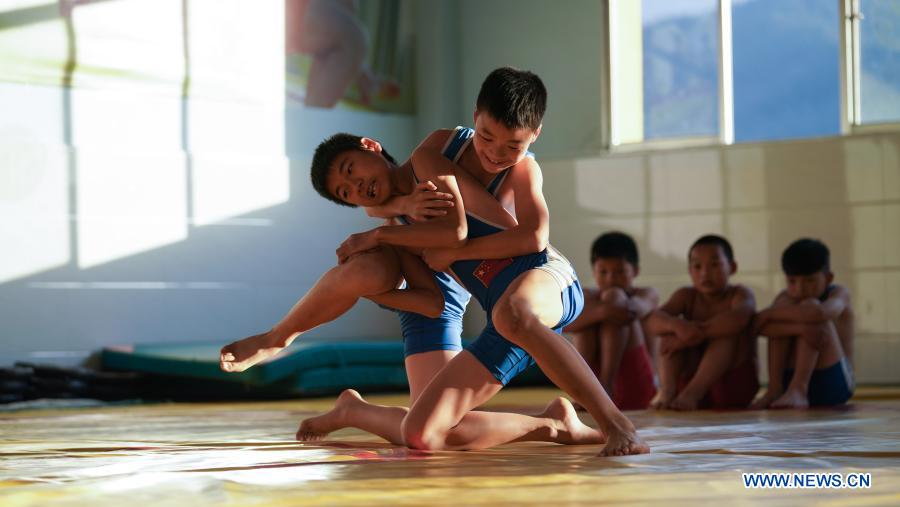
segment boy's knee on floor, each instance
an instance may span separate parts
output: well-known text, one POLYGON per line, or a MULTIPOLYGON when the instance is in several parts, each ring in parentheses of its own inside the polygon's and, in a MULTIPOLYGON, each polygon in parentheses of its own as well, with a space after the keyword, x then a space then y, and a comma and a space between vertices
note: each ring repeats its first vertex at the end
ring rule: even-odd
POLYGON ((413 449, 429 451, 440 450, 445 447, 446 439, 444 434, 424 424, 404 420, 402 427, 402 436, 407 446, 413 449))

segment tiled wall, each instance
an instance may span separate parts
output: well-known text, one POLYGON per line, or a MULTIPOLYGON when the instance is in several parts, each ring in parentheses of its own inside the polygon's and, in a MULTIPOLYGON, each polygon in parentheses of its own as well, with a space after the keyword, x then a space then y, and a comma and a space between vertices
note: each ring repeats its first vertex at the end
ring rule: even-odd
MULTIPOLYGON (((740 269, 734 279, 754 289, 759 307, 767 306, 784 284, 779 262, 782 249, 801 235, 819 238, 830 246, 836 281, 850 288, 857 317, 856 366, 858 381, 875 383, 900 382, 900 306, 900 135, 875 135, 650 152, 542 162, 546 194, 551 209, 551 241, 575 263, 583 282, 591 284, 588 253, 590 243, 599 233, 616 228, 634 235, 641 251, 640 283, 656 286, 666 298, 676 287, 689 282, 686 271, 686 250, 703 233, 721 233, 732 241, 740 269)), ((764 343, 760 342, 761 359, 764 365, 764 343)))

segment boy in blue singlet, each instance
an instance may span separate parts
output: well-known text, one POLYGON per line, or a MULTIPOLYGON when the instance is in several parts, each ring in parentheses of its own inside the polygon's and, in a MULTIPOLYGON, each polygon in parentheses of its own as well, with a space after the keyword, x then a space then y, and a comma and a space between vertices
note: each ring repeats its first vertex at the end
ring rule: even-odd
POLYGON ((854 334, 854 316, 848 289, 833 283, 833 274, 830 269, 829 251, 826 245, 816 239, 798 239, 783 252, 782 265, 788 287, 778 295, 770 307, 758 313, 754 323, 756 332, 768 338, 768 360, 769 384, 766 393, 753 403, 752 408, 805 408, 809 406, 831 406, 843 404, 851 397, 854 389, 854 379, 851 366, 854 334))
POLYGON ((619 455, 649 452, 628 419, 617 410, 579 353, 558 332, 578 315, 584 300, 572 266, 547 243, 549 216, 541 190, 542 177, 537 163, 525 154, 539 133, 547 93, 534 74, 506 68, 492 72, 483 84, 475 114, 475 130, 436 131, 417 148, 410 167, 398 167, 383 156, 383 149, 375 140, 343 134, 336 135, 318 147, 312 168, 314 187, 326 198, 346 205, 379 206, 395 195, 409 194, 417 182, 432 180, 440 191, 453 194, 456 205, 447 215, 428 222, 399 227, 385 226, 351 236, 337 251, 340 261, 385 244, 420 251, 433 270, 449 270, 479 301, 488 314, 488 326, 475 342, 455 357, 437 375, 408 411, 398 407, 370 407, 369 415, 400 431, 401 441, 412 447, 426 449, 475 449, 514 440, 522 425, 509 426, 510 418, 471 411, 501 389, 506 382, 530 364, 532 355, 547 375, 595 416, 607 439, 603 455, 619 455), (515 209, 517 225, 499 228, 497 222, 469 211, 476 201, 467 197, 463 204, 452 160, 457 162, 462 170, 491 191, 492 195, 508 209, 515 209), (523 250, 539 253, 520 255, 523 250))

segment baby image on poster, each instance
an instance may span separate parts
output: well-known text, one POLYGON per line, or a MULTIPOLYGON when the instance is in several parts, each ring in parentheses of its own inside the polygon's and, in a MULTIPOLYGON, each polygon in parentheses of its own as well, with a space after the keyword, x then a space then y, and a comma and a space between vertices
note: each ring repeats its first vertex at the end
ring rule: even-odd
POLYGON ((308 107, 329 108, 339 107, 358 110, 410 114, 414 112, 413 65, 412 3, 407 0, 369 0, 362 2, 354 0, 285 0, 286 91, 289 100, 302 103, 308 107))

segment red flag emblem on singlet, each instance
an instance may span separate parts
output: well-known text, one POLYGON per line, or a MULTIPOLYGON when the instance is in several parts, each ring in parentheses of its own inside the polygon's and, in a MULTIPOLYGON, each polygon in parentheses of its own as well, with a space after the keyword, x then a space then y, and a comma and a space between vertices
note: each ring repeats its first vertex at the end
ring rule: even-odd
POLYGON ((486 260, 480 263, 473 272, 473 275, 486 287, 488 287, 495 276, 508 266, 513 263, 513 258, 505 258, 507 259, 486 260))

